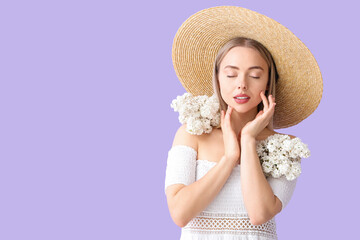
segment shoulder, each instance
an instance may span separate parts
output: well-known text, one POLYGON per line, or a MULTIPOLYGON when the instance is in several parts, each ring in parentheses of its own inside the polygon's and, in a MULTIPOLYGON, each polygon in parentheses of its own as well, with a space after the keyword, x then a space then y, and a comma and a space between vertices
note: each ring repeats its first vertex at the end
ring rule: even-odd
POLYGON ((179 145, 185 145, 190 147, 198 151, 198 136, 196 135, 190 134, 186 129, 186 123, 179 127, 175 135, 172 146, 179 145))

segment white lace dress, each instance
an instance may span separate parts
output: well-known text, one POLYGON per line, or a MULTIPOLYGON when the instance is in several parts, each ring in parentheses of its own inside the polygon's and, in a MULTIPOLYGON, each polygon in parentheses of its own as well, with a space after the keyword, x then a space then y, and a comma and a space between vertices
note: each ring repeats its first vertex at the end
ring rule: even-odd
MULTIPOLYGON (((275 217, 261 225, 251 225, 244 203, 241 187, 240 169, 241 165, 237 165, 233 170, 223 187, 213 201, 207 206, 205 210, 191 220, 186 226, 181 229, 181 236, 180 240, 216 240, 220 239, 233 240, 237 239, 262 240, 277 239, 276 226, 275 217)), ((165 191, 168 186, 181 183, 185 185, 188 185, 200 179, 213 167, 218 163, 202 159, 197 160, 197 154, 196 150, 188 146, 182 145, 176 145, 171 148, 168 153, 165 181, 165 191)), ((276 178, 269 176, 266 178, 274 193, 282 203, 283 210, 290 200, 296 186, 297 178, 291 181, 288 180, 283 176, 276 178)), ((256 142, 257 146, 267 139, 256 142)), ((297 137, 298 143, 301 143, 297 137)))

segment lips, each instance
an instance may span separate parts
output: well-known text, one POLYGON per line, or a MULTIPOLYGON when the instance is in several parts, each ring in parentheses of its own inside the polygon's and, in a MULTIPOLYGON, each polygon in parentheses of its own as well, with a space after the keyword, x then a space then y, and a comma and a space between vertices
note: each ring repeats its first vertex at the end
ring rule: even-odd
POLYGON ((245 103, 249 101, 250 97, 248 95, 244 94, 239 94, 234 97, 235 102, 240 103, 245 103), (238 97, 242 97, 240 99, 236 98, 238 97))
POLYGON ((245 103, 249 101, 249 98, 241 99, 234 98, 235 102, 240 103, 245 103))
POLYGON ((234 97, 234 98, 239 97, 245 97, 250 98, 248 95, 244 94, 239 94, 235 96, 234 97))

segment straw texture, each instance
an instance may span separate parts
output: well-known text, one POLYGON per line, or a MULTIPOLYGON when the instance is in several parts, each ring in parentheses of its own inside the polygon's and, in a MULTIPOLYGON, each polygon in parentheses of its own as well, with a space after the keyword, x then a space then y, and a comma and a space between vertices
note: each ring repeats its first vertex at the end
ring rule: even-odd
POLYGON ((274 115, 274 129, 284 128, 296 125, 314 112, 321 100, 323 89, 323 82, 319 67, 314 57, 308 48, 288 29, 271 18, 251 10, 235 6, 220 6, 202 10, 189 17, 178 30, 174 38, 172 50, 172 59, 176 74, 187 92, 191 93, 195 96, 200 95, 214 95, 212 84, 213 65, 218 50, 230 39, 240 36, 254 39, 263 44, 272 53, 279 75, 279 80, 276 86, 276 107, 274 115))

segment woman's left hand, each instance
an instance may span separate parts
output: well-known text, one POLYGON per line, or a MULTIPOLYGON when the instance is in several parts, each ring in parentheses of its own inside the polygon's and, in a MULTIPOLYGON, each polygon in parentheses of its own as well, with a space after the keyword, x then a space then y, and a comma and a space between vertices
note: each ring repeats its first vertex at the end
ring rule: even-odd
POLYGON ((275 97, 274 99, 272 95, 269 95, 269 103, 263 91, 261 91, 260 95, 262 99, 264 107, 264 109, 260 111, 259 111, 254 120, 253 120, 249 122, 242 128, 241 132, 241 136, 244 136, 254 138, 268 125, 274 113, 276 103, 275 102, 275 97))

